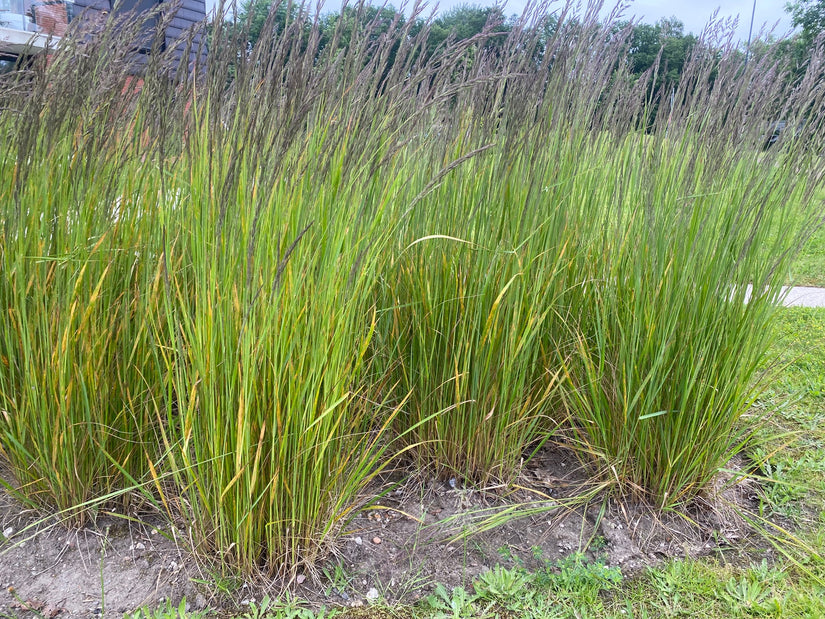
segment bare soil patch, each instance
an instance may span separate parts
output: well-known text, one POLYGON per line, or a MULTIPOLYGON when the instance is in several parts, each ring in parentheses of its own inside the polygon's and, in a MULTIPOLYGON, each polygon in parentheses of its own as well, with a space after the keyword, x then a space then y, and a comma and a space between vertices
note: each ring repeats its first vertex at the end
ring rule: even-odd
POLYGON ((197 588, 192 579, 198 577, 197 565, 181 544, 174 540, 183 534, 157 517, 146 517, 137 522, 119 516, 101 515, 93 525, 77 529, 65 528, 56 517, 46 517, 25 509, 5 492, 0 492, 0 529, 6 539, 0 545, 0 616, 23 617, 43 617, 72 616, 83 617, 120 616, 143 605, 155 606, 166 600, 180 600, 183 595, 195 604, 206 605, 207 599, 197 588))
POLYGON ((184 595, 191 610, 222 606, 231 611, 288 587, 317 606, 358 606, 379 595, 390 602, 411 602, 429 593, 437 583, 468 587, 479 574, 499 564, 537 568, 578 551, 621 569, 626 576, 672 557, 699 556, 730 547, 746 548, 755 536, 737 514, 737 508, 753 509, 757 490, 752 482, 719 480, 717 491, 697 502, 682 514, 663 514, 631 502, 598 496, 587 505, 570 502, 593 484, 572 453, 548 446, 525 466, 519 488, 504 497, 495 489, 480 492, 457 481, 406 481, 392 474, 370 489, 376 502, 351 519, 334 554, 324 565, 289 582, 236 582, 233 595, 221 595, 208 570, 187 552, 186 532, 155 516, 143 516, 139 522, 110 515, 99 517, 93 526, 70 531, 53 518, 46 518, 23 509, 9 495, 0 492, 0 529, 10 538, 0 543, 0 615, 16 617, 81 617, 118 616, 142 606, 170 602, 177 605, 184 595), (504 522, 488 530, 477 531, 495 515, 504 522), (531 513, 523 515, 528 503, 531 513))

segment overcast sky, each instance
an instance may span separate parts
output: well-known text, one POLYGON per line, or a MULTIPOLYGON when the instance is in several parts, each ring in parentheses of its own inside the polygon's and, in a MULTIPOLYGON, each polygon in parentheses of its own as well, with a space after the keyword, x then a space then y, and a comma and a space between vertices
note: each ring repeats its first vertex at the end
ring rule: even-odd
MULTIPOLYGON (((738 39, 747 40, 751 17, 754 7, 754 0, 634 0, 625 16, 637 16, 642 22, 653 23, 661 18, 674 16, 684 23, 686 31, 698 34, 702 31, 714 11, 719 9, 719 18, 730 18, 739 17, 739 23, 735 33, 738 39)), ((792 26, 789 15, 784 11, 785 0, 756 0, 754 18, 754 37, 764 25, 769 30, 776 25, 774 32, 778 37, 788 33, 792 26)), ((442 11, 461 4, 476 4, 485 6, 494 4, 491 0, 441 0, 437 4, 442 11)), ((504 6, 506 14, 521 13, 527 0, 507 0, 504 6)), ((340 10, 341 0, 325 0, 324 10, 340 10)), ((216 4, 216 0, 206 0, 208 10, 216 4)), ((400 5, 400 0, 389 0, 389 4, 400 5)), ((373 0, 375 4, 382 0, 373 0)), ((608 0, 607 5, 613 4, 608 0)))
POLYGON ((644 22, 652 23, 663 17, 675 16, 685 24, 685 30, 697 34, 701 32, 714 12, 719 9, 719 18, 732 18, 739 17, 739 23, 736 32, 739 38, 743 40, 747 39, 752 13, 754 18, 754 37, 765 24, 769 30, 778 22, 775 32, 778 37, 788 33, 792 27, 790 16, 784 11, 785 0, 756 0, 755 9, 753 0, 680 0, 676 1, 660 0, 640 0, 632 3, 629 12, 639 17, 644 22))

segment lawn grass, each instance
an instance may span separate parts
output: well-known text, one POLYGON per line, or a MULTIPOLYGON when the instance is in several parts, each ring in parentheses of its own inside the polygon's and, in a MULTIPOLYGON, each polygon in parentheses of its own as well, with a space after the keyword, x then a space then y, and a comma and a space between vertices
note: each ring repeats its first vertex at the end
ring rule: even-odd
POLYGON ((821 226, 814 233, 804 247, 791 268, 791 279, 795 285, 825 287, 825 226, 821 226))
POLYGON ((776 327, 783 343, 774 350, 782 371, 759 404, 760 409, 775 412, 759 436, 760 443, 756 450, 756 460, 763 460, 763 472, 779 483, 766 486, 766 499, 772 510, 798 520, 800 524, 814 526, 819 523, 825 500, 825 427, 822 423, 825 419, 825 309, 813 308, 789 308, 783 311, 776 327))

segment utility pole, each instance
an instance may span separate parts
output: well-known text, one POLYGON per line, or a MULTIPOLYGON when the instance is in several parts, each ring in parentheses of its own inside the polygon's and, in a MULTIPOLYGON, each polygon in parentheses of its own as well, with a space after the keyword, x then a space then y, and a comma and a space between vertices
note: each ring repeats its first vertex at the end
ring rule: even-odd
POLYGON ((755 14, 756 4, 756 0, 754 0, 753 3, 752 15, 751 19, 748 39, 746 52, 745 65, 746 68, 749 60, 749 56, 751 43, 754 20, 755 14))

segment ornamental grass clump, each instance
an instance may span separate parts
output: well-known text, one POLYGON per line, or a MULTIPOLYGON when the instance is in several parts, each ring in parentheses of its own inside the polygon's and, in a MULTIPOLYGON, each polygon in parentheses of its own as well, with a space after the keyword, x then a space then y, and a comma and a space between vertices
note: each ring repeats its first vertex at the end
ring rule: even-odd
MULTIPOLYGON (((403 250, 387 273, 389 310, 384 338, 389 338, 392 382, 408 399, 395 424, 411 448, 417 470, 448 478, 456 477, 481 486, 514 482, 527 446, 539 439, 543 429, 558 425, 548 404, 556 386, 554 376, 548 376, 543 363, 542 338, 545 330, 553 328, 552 306, 562 287, 568 265, 563 249, 546 255, 537 254, 529 239, 507 246, 503 240, 492 246, 480 245, 489 230, 479 230, 479 235, 422 237, 403 250)), ((433 205, 447 194, 456 214, 475 196, 468 187, 457 188, 448 183, 434 196, 433 205)))
MULTIPOLYGON (((810 118, 806 136, 770 154, 761 151, 763 125, 752 121, 768 113, 798 117, 807 106, 819 107, 822 96, 807 77, 791 95, 769 64, 747 67, 731 49, 719 58, 697 49, 670 101, 661 100, 649 133, 596 142, 579 156, 598 162, 581 193, 595 216, 582 299, 587 308, 572 327, 573 346, 558 345, 556 352, 565 377, 561 394, 572 419, 571 440, 606 479, 614 479, 623 491, 666 508, 681 504, 705 490, 715 475, 743 445, 759 419, 741 420, 766 385, 766 376, 759 371, 771 341, 771 325, 794 252, 819 222, 812 192, 822 173, 822 159, 811 159, 810 150, 823 129, 819 118, 810 118), (806 224, 799 230, 796 210, 800 204, 806 224)), ((815 57, 809 71, 817 73, 819 59, 815 57)))
MULTIPOLYGON (((525 15, 503 43, 504 52, 481 47, 464 68, 465 84, 456 94, 457 116, 444 124, 432 147, 443 166, 431 191, 402 212, 391 261, 382 278, 382 304, 388 308, 378 330, 392 383, 408 401, 396 419, 417 469, 446 479, 457 478, 480 487, 511 486, 529 453, 553 435, 567 415, 557 393, 562 370, 554 354, 556 342, 567 340, 572 298, 582 254, 582 231, 588 226, 563 186, 594 162, 577 160, 582 141, 587 142, 599 93, 611 103, 609 58, 616 59, 623 39, 600 27, 593 12, 583 21, 556 23, 551 37, 539 47, 536 33, 547 24, 547 14, 525 15), (573 83, 566 77, 571 71, 586 73, 588 79, 573 83), (554 105, 574 112, 561 118, 554 115, 554 105)), ((488 24, 492 37, 498 24, 488 24)))
POLYGON ((96 41, 81 46, 67 39, 49 65, 37 60, 29 71, 4 76, 4 109, 0 119, 0 308, 0 450, 15 478, 3 481, 31 504, 56 508, 78 525, 101 498, 128 497, 128 489, 147 472, 147 456, 156 453, 157 439, 150 405, 161 382, 153 363, 154 337, 146 320, 157 304, 157 264, 151 259, 162 179, 156 166, 143 164, 149 142, 157 135, 157 120, 146 107, 153 80, 140 95, 130 86, 133 43, 139 35, 139 24, 119 24, 119 34, 108 28, 96 41))
MULTIPOLYGON (((168 241, 164 254, 170 265, 164 289, 164 328, 156 336, 169 344, 156 350, 168 383, 164 409, 158 410, 168 455, 158 470, 168 470, 176 485, 166 499, 194 526, 198 549, 215 554, 246 573, 260 569, 270 573, 312 562, 338 532, 364 484, 379 469, 388 441, 373 387, 365 382, 366 358, 375 324, 376 309, 371 297, 376 258, 375 227, 380 225, 382 192, 393 191, 393 182, 363 193, 338 162, 328 172, 343 178, 337 190, 309 172, 290 178, 271 176, 265 164, 256 174, 255 148, 246 156, 232 140, 247 133, 229 128, 226 147, 220 148, 213 134, 203 125, 190 136, 194 158, 185 161, 189 191, 178 216, 171 217, 165 227, 168 241), (371 210, 368 223, 348 227, 337 206, 371 210), (221 193, 202 180, 213 175, 233 189, 221 193)), ((279 165, 323 164, 319 159, 327 144, 324 138, 303 138, 283 155, 279 165)), ((245 122, 239 110, 233 122, 245 122)))
POLYGON ((206 95, 197 94, 192 106, 193 125, 169 182, 187 188, 178 209, 165 211, 161 318, 156 330, 158 367, 167 382, 155 413, 163 433, 164 458, 154 463, 161 500, 173 515, 192 523, 196 549, 241 572, 286 576, 324 556, 354 509, 364 504, 363 488, 397 452, 390 430, 399 402, 385 404, 384 377, 374 375, 370 361, 378 310, 373 292, 388 228, 388 205, 409 197, 405 183, 413 164, 391 137, 404 131, 407 92, 396 98, 376 94, 385 67, 355 41, 347 50, 320 49, 317 28, 306 32, 299 15, 280 39, 263 41, 245 58, 232 58, 234 77, 229 97, 221 93, 226 70, 217 63, 208 66, 206 95), (296 37, 310 47, 294 45, 296 37))

